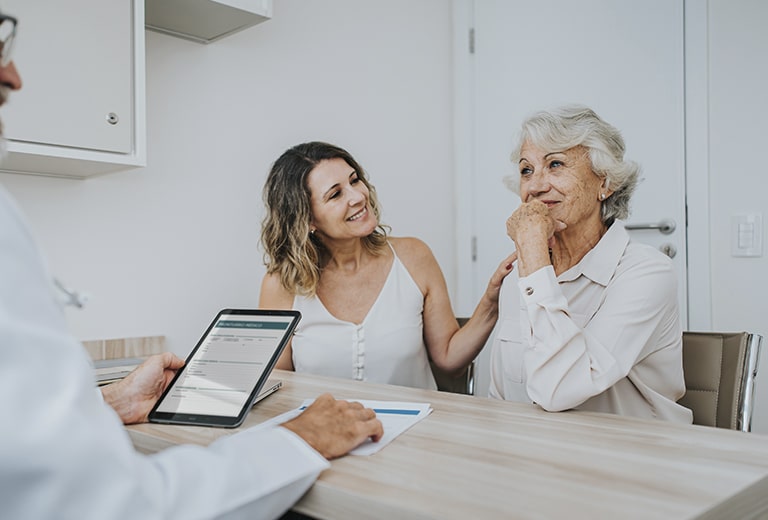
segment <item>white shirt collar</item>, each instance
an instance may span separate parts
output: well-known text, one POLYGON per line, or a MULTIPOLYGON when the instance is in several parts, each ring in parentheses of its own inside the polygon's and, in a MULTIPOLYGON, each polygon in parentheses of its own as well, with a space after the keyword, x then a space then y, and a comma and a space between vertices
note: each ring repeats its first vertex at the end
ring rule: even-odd
POLYGON ((625 229, 623 221, 616 219, 597 244, 584 256, 580 262, 562 274, 557 278, 558 282, 572 281, 583 275, 598 284, 606 286, 615 272, 618 264, 629 242, 629 235, 625 229))

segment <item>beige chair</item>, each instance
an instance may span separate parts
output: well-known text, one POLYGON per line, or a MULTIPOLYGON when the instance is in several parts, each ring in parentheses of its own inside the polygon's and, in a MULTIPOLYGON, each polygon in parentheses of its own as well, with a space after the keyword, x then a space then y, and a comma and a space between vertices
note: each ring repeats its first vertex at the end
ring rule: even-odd
POLYGON ((732 333, 704 332, 693 332, 685 331, 683 335, 683 368, 686 386, 686 395, 678 401, 693 411, 693 424, 712 426, 749 432, 751 428, 751 421, 754 402, 754 381, 757 374, 759 355, 763 336, 746 332, 732 333))
MULTIPOLYGON (((475 361, 472 362, 465 373, 458 377, 454 377, 446 373, 434 365, 430 359, 430 365, 437 384, 438 390, 455 393, 470 395, 474 395, 474 375, 475 361)), ((456 319, 462 327, 468 320, 468 318, 460 317, 456 319)))

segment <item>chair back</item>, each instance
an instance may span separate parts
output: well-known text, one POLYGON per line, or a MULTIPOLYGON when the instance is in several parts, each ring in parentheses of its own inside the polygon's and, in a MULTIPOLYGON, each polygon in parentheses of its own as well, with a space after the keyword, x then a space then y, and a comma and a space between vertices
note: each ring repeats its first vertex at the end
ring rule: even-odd
MULTIPOLYGON (((455 377, 441 370, 430 360, 430 366, 436 381, 437 385, 439 391, 443 391, 469 395, 474 395, 474 375, 475 361, 472 361, 465 372, 460 377, 455 377)), ((469 318, 463 317, 457 317, 460 327, 465 325, 469 318)))
POLYGON ((678 402, 693 411, 693 424, 705 425, 738 430, 747 432, 751 430, 751 422, 754 405, 754 382, 757 374, 762 335, 745 332, 731 333, 684 331, 683 336, 683 370, 685 379, 686 393, 678 402))

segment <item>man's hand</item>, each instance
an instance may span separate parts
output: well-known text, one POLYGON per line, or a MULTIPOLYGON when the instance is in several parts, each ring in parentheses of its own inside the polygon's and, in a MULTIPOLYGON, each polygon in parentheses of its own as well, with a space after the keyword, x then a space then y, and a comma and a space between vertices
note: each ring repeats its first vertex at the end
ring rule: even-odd
POLYGON ((178 369, 184 366, 184 360, 169 352, 166 352, 149 358, 122 380, 101 388, 104 399, 119 415, 125 425, 146 422, 149 413, 156 402, 168 385, 178 369))
POLYGON ((329 393, 320 396, 299 416, 281 425, 298 435, 323 456, 329 460, 338 457, 343 456, 369 438, 376 442, 383 436, 383 427, 373 410, 364 407, 360 403, 334 399, 329 393))

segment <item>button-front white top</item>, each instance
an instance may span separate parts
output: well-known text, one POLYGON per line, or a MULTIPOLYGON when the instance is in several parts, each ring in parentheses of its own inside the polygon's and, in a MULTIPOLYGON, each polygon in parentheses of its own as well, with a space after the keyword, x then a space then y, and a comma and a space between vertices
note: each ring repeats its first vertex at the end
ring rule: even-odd
POLYGON ((432 389, 436 389, 436 384, 429 365, 427 352, 423 339, 423 325, 422 316, 424 297, 419 288, 392 248, 394 259, 387 279, 375 302, 362 322, 357 324, 337 319, 325 307, 318 297, 295 296, 294 308, 303 314, 292 341, 292 354, 295 371, 349 379, 432 389))

